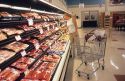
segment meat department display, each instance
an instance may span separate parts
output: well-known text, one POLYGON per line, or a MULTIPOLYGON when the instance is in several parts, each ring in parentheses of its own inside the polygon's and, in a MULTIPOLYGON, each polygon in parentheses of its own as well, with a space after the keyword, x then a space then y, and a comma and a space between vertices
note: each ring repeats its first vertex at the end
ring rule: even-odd
MULTIPOLYGON (((30 26, 27 24, 18 25, 15 27, 6 28, 0 29, 0 41, 3 40, 8 39, 6 38, 12 35, 19 35, 27 31, 33 30, 36 29, 42 29, 43 31, 43 33, 31 36, 21 40, 17 42, 17 41, 11 43, 5 46, 4 45, 0 51, 0 64, 4 62, 15 55, 18 52, 22 50, 24 50, 30 46, 30 44, 26 44, 26 42, 34 44, 34 45, 39 43, 40 47, 39 49, 35 49, 28 51, 26 55, 24 56, 22 56, 10 65, 0 72, 0 81, 17 81, 17 79, 21 77, 21 80, 18 81, 51 81, 59 64, 62 57, 62 55, 65 51, 65 50, 67 43, 67 36, 62 35, 62 33, 59 29, 59 17, 61 20, 60 16, 44 14, 41 15, 37 13, 31 12, 30 13, 26 12, 27 13, 21 13, 21 17, 25 18, 24 20, 31 18, 34 20, 44 19, 44 22, 36 22, 31 26, 30 26), (22 77, 21 76, 23 72, 25 75, 26 76, 22 77), (41 40, 46 39, 43 41, 41 40), (8 50, 10 49, 11 51, 8 50), (33 63, 33 66, 30 65, 32 65, 33 63), (4 49, 5 48, 7 49, 4 49), (30 66, 30 69, 29 67, 30 66)), ((5 17, 14 17, 17 15, 15 14, 11 14, 7 12, 2 12, 4 13, 0 13, 0 16, 5 17)), ((11 18, 10 20, 12 20, 11 18)))

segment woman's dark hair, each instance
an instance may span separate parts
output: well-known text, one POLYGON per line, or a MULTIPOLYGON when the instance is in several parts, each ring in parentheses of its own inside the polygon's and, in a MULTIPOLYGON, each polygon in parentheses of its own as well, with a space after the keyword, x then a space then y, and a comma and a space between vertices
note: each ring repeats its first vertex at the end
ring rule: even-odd
POLYGON ((79 16, 76 16, 76 19, 79 19, 79 16))

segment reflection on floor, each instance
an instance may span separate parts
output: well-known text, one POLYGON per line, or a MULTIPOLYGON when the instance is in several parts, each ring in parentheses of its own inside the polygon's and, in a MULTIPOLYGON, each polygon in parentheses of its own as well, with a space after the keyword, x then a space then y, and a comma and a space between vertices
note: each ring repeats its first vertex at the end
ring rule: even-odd
MULTIPOLYGON (((105 70, 99 69, 93 76, 90 80, 88 80, 84 77, 83 76, 79 77, 75 72, 76 68, 78 67, 81 62, 80 59, 76 58, 78 57, 70 58, 68 65, 67 72, 66 71, 65 81, 121 81, 125 81, 125 80, 122 80, 123 79, 122 76, 117 76, 120 75, 125 75, 125 50, 120 50, 117 48, 125 48, 125 32, 113 31, 112 30, 111 36, 108 38, 107 43, 106 53, 105 60, 105 70), (118 41, 113 41, 113 40, 117 40, 118 41), (118 78, 121 78, 121 80, 120 79, 118 78)), ((85 34, 86 33, 92 30, 93 29, 79 29, 79 34, 80 38, 83 38, 85 34)))

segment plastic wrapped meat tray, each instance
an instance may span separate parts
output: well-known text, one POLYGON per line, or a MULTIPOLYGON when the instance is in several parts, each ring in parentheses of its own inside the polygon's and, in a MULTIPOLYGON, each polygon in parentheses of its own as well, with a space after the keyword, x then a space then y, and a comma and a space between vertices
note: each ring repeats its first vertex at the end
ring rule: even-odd
POLYGON ((38 80, 43 81, 41 80, 50 81, 51 77, 51 73, 50 70, 43 70, 39 71, 35 70, 31 70, 31 72, 30 70, 28 74, 27 72, 27 75, 23 78, 26 79, 38 80))
POLYGON ((5 35, 4 33, 0 31, 0 41, 7 39, 6 33, 5 35))
POLYGON ((55 54, 51 55, 47 55, 49 56, 45 55, 40 59, 43 61, 54 62, 58 63, 60 61, 61 57, 58 55, 55 54))
POLYGON ((29 56, 33 58, 35 58, 39 55, 42 54, 42 50, 33 50, 29 52, 28 55, 29 56))
POLYGON ((23 26, 18 26, 18 28, 21 28, 25 31, 29 31, 35 29, 34 27, 30 27, 26 25, 21 25, 23 26))
POLYGON ((28 64, 29 65, 36 59, 25 57, 23 57, 21 58, 11 65, 12 66, 16 67, 17 68, 21 70, 19 71, 24 71, 28 68, 28 64))
POLYGON ((13 28, 6 28, 1 30, 6 33, 8 34, 6 35, 11 35, 16 34, 17 35, 23 33, 25 31, 13 28))
POLYGON ((29 45, 21 43, 22 42, 15 42, 11 43, 5 46, 4 48, 6 48, 14 50, 16 52, 18 52, 27 48, 29 45))
POLYGON ((17 53, 5 50, 0 50, 0 64, 12 57, 17 53))
POLYGON ((15 69, 11 68, 7 68, 1 72, 0 75, 0 81, 14 81, 19 77, 21 72, 15 69))

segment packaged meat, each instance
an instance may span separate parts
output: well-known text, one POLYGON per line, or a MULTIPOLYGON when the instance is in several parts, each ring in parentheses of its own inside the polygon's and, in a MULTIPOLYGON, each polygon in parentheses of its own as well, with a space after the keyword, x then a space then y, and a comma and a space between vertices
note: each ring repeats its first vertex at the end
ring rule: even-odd
POLYGON ((30 79, 23 79, 20 81, 40 81, 42 80, 38 80, 36 79, 37 80, 32 79, 34 80, 30 79))
POLYGON ((42 15, 42 19, 44 19, 44 21, 49 21, 49 20, 48 16, 42 15))
POLYGON ((6 48, 14 50, 16 52, 18 52, 25 49, 30 45, 19 42, 14 42, 12 43, 11 43, 5 46, 4 48, 6 48))
POLYGON ((39 24, 34 24, 34 26, 37 30, 38 29, 42 28, 42 23, 37 23, 39 24))
POLYGON ((27 25, 20 25, 22 26, 18 26, 18 28, 21 28, 25 31, 29 31, 35 29, 34 27, 30 26, 30 27, 27 25))
POLYGON ((13 66, 19 69, 20 69, 21 72, 23 72, 28 68, 28 64, 24 63, 14 63, 10 66, 13 66))
POLYGON ((35 13, 23 13, 20 15, 28 19, 29 17, 35 19, 33 18, 37 19, 41 19, 41 15, 40 17, 39 14, 35 13))
POLYGON ((17 53, 6 50, 0 50, 0 64, 12 57, 17 53))
POLYGON ((43 62, 39 60, 31 67, 31 70, 36 70, 34 69, 38 68, 38 66, 43 62))
POLYGON ((49 63, 48 64, 46 68, 49 69, 55 68, 56 64, 57 63, 51 62, 49 63))
POLYGON ((34 80, 39 79, 41 81, 41 80, 50 81, 51 77, 51 72, 48 70, 44 70, 40 71, 36 70, 32 70, 23 78, 28 79, 32 79, 32 80, 36 79, 34 80))
POLYGON ((46 69, 47 66, 49 62, 44 62, 36 69, 40 71, 42 71, 40 70, 46 69))
POLYGON ((42 54, 42 50, 33 50, 27 54, 29 55, 27 56, 32 56, 30 57, 35 58, 39 55, 42 54))
POLYGON ((6 33, 5 35, 4 33, 0 31, 0 41, 7 39, 6 33))
POLYGON ((0 16, 7 17, 12 17, 12 15, 7 12, 0 12, 0 16))
POLYGON ((55 63, 59 62, 60 58, 61 59, 59 55, 58 58, 52 55, 47 55, 49 56, 45 55, 40 59, 44 61, 57 62, 55 63))
POLYGON ((3 81, 1 80, 10 81, 14 81, 19 77, 21 72, 15 69, 11 68, 7 68, 1 72, 0 75, 0 80, 3 81))
POLYGON ((8 34, 6 35, 11 35, 16 34, 17 35, 23 33, 25 31, 13 28, 5 28, 1 30, 6 33, 8 34))
POLYGON ((40 40, 41 40, 45 38, 45 34, 40 34, 36 36, 34 37, 36 37, 40 40))
POLYGON ((25 71, 28 67, 28 65, 29 65, 36 59, 25 57, 23 57, 21 58, 11 65, 12 66, 13 66, 21 70, 21 71, 25 71))

